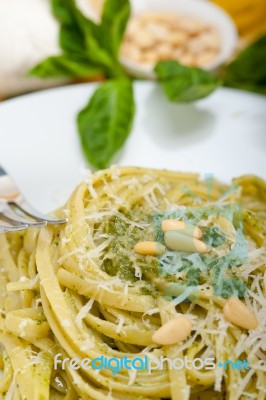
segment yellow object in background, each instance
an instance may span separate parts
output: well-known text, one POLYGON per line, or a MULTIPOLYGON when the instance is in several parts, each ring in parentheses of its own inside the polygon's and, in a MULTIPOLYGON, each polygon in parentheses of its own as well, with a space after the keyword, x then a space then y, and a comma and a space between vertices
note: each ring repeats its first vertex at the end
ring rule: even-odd
POLYGON ((231 16, 235 22, 238 28, 240 35, 246 38, 252 39, 266 32, 266 0, 213 0, 214 4, 215 3, 227 11, 231 16))

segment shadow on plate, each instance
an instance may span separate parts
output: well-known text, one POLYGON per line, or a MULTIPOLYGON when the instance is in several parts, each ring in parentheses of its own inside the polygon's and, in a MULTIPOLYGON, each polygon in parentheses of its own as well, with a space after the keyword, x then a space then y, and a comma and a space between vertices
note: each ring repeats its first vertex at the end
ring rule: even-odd
POLYGON ((210 111, 202 109, 196 104, 182 104, 170 103, 165 97, 160 87, 155 87, 147 101, 148 107, 140 111, 141 124, 146 127, 148 132, 159 145, 166 149, 171 148, 174 146, 182 146, 186 147, 197 142, 201 142, 209 138, 209 136, 213 134, 215 125, 215 117, 210 111))

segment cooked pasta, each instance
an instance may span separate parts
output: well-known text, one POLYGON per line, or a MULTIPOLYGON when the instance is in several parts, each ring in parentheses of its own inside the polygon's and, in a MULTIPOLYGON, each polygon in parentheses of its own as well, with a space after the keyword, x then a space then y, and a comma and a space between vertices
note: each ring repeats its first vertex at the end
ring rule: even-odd
POLYGON ((223 399, 232 400, 265 399, 266 393, 266 246, 266 182, 254 176, 245 176, 235 179, 230 187, 213 180, 202 181, 197 174, 183 173, 128 167, 112 167, 89 176, 74 192, 65 206, 55 213, 68 218, 67 225, 28 230, 21 233, 0 235, 0 252, 1 308, 0 331, 1 352, 0 365, 2 376, 0 383, 0 397, 7 400, 73 399, 116 400, 147 399, 200 400, 223 399), (185 221, 200 228, 203 234, 202 239, 208 246, 208 253, 174 251, 166 248, 164 255, 142 255, 135 252, 134 247, 139 242, 154 241, 165 245, 161 222, 170 218, 185 221), (171 369, 166 361, 160 369, 121 368, 114 374, 111 368, 71 368, 71 360, 110 358, 121 360, 126 356, 130 360, 147 358, 152 365, 161 357, 187 360, 211 358, 215 359, 215 369, 171 369), (169 345, 154 344, 153 335, 162 325, 181 315, 189 319, 192 325, 191 333, 183 341, 169 345), (260 324, 254 329, 244 329, 226 318, 222 308, 231 297, 239 297, 260 324), (229 360, 247 360, 250 369, 219 368, 218 363, 223 364, 229 360), (55 361, 59 354, 61 359, 55 367, 55 361))

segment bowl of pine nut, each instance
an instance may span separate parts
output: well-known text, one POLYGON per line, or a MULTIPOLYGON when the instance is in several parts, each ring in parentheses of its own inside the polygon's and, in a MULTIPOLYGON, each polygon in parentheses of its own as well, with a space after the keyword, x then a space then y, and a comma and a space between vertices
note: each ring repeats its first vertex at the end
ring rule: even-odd
POLYGON ((134 76, 153 79, 155 75, 153 69, 157 62, 164 60, 175 60, 184 65, 191 67, 197 67, 208 70, 215 70, 230 59, 237 46, 238 37, 236 28, 229 15, 213 3, 204 0, 152 0, 132 0, 132 15, 127 27, 123 43, 121 47, 120 58, 125 69, 134 76))

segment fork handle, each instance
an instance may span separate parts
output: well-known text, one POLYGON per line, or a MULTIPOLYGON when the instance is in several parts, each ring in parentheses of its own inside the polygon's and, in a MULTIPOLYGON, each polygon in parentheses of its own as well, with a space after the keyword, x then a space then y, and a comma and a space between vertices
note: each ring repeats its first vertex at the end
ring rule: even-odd
POLYGON ((21 195, 12 182, 4 169, 0 166, 0 201, 4 202, 15 201, 22 201, 22 197, 21 195))
POLYGON ((10 182, 9 178, 6 176, 0 176, 0 201, 6 202, 13 201, 21 201, 22 199, 22 197, 18 191, 15 191, 13 186, 10 182))

